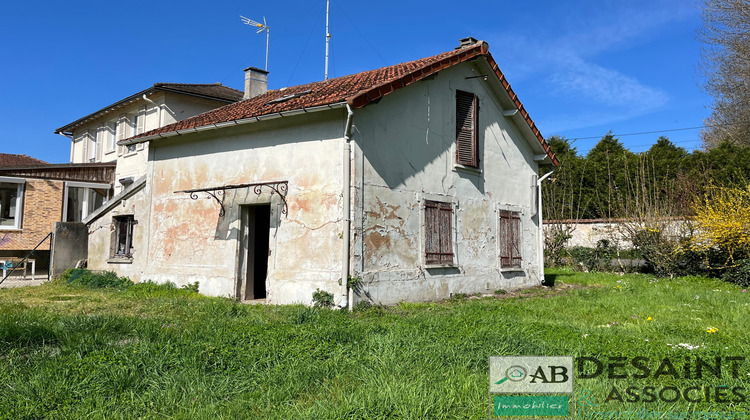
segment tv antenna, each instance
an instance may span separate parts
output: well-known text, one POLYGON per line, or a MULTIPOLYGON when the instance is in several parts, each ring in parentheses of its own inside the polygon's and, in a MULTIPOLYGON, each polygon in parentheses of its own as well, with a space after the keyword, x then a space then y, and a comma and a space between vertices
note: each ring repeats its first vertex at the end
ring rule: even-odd
POLYGON ((324 80, 328 80, 329 57, 329 46, 331 35, 329 29, 329 18, 330 4, 330 0, 326 0, 326 39, 325 62, 325 69, 324 80))
POLYGON ((269 45, 270 31, 270 27, 267 26, 265 17, 263 18, 263 22, 262 24, 246 17, 240 15, 241 19, 243 23, 252 26, 259 28, 255 33, 261 33, 265 31, 266 33, 266 47, 265 66, 264 70, 267 71, 268 65, 268 55, 269 45))

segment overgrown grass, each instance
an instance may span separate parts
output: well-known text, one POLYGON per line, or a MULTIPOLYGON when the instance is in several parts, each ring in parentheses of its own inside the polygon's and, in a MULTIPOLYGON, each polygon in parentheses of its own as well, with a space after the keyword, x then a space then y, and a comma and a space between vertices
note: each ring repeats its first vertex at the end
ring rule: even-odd
MULTIPOLYGON (((208 298, 185 290, 143 283, 124 289, 90 289, 58 281, 38 287, 0 290, 0 418, 292 418, 411 418, 487 418, 489 355, 564 355, 597 357, 606 362, 608 356, 649 357, 653 371, 665 356, 675 361, 746 355, 750 346, 748 295, 731 284, 699 278, 658 279, 643 275, 582 274, 558 269, 547 274, 555 280, 556 288, 458 299, 440 303, 406 303, 390 308, 375 306, 351 314, 300 306, 242 305, 226 299, 208 298)), ((748 364, 742 364, 738 380, 726 368, 723 379, 674 379, 669 376, 643 379, 576 379, 576 389, 590 389, 604 408, 617 406, 603 401, 613 388, 642 387, 742 386, 748 396, 748 364)), ((747 404, 716 403, 711 402, 631 404, 627 407, 655 410, 747 410, 747 404)))

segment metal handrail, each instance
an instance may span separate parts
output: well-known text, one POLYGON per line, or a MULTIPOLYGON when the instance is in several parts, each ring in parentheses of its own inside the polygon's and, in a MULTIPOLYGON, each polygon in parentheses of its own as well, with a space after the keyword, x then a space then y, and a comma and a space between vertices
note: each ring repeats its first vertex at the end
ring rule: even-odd
MULTIPOLYGON (((43 243, 52 236, 53 232, 49 232, 45 237, 16 265, 12 267, 10 271, 0 280, 1 285, 9 276, 14 273, 17 267, 25 263, 29 258, 37 249, 43 243)), ((49 271, 47 276, 49 281, 49 271)))

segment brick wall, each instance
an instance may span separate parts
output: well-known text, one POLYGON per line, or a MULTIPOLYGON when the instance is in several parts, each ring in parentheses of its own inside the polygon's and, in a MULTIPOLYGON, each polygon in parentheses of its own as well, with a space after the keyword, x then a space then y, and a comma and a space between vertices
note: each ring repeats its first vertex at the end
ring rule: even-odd
MULTIPOLYGON (((23 216, 20 230, 0 230, 0 251, 19 250, 32 250, 54 227, 54 223, 62 220, 64 182, 56 181, 32 179, 27 179, 25 186, 23 201, 23 216)), ((44 250, 49 250, 49 240, 37 249, 44 250)))

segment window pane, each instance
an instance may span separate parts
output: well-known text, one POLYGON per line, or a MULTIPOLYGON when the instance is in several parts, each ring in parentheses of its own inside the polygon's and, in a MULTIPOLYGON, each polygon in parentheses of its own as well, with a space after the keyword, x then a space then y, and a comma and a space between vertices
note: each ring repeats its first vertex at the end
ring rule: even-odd
POLYGON ((82 216, 84 197, 85 192, 84 188, 78 187, 68 187, 68 193, 66 206, 67 210, 66 222, 79 222, 82 220, 82 216))
POLYGON ((90 214, 97 209, 102 206, 103 203, 106 202, 108 191, 109 190, 101 189, 88 188, 88 210, 87 214, 90 214))
POLYGON ((18 194, 19 184, 13 183, 0 183, 0 226, 16 226, 16 209, 18 198, 18 194))

